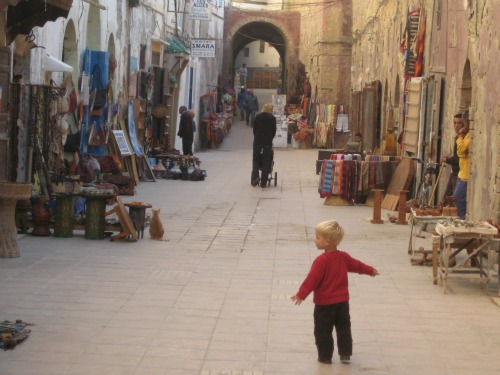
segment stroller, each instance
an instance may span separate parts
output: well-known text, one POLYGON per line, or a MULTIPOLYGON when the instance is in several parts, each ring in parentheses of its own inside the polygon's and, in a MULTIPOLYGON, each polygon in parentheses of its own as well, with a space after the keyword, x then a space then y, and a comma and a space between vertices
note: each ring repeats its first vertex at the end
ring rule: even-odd
MULTIPOLYGON (((274 181, 274 186, 277 186, 277 171, 276 173, 275 171, 273 176, 274 158, 274 150, 271 150, 271 161, 268 178, 267 181, 267 186, 271 186, 271 181, 274 181)), ((262 172, 263 160, 263 153, 260 153, 259 158, 259 168, 260 172, 262 172)))

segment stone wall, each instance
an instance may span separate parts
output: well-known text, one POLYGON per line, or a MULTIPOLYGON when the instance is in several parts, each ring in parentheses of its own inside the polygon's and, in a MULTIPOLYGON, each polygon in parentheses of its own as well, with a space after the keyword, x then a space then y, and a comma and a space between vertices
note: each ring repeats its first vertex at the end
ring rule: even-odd
MULTIPOLYGON (((500 4, 494 0, 467 2, 460 0, 424 1, 411 1, 383 0, 376 2, 353 0, 353 58, 352 86, 355 91, 362 89, 364 85, 374 80, 380 80, 390 102, 395 103, 396 96, 402 94, 396 91, 396 81, 402 79, 404 72, 399 48, 409 6, 422 7, 427 13, 425 47, 424 78, 442 78, 445 86, 441 103, 442 133, 441 154, 448 154, 452 148, 454 139, 452 123, 453 114, 466 108, 471 110, 471 133, 470 174, 468 188, 468 218, 474 220, 491 218, 500 221, 499 185, 500 161, 499 147, 500 143, 500 109, 499 105, 500 87, 498 80, 500 73, 500 37, 497 26, 500 21, 500 4), (437 13, 442 24, 436 28, 437 13), (444 65, 438 60, 444 58, 444 65)), ((388 117, 384 113, 382 122, 388 117)))

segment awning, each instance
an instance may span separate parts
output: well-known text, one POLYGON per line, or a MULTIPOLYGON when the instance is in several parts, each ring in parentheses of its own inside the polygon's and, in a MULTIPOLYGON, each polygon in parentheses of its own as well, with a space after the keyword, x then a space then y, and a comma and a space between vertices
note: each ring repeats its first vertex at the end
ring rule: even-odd
POLYGON ((45 71, 56 72, 73 72, 73 67, 46 53, 43 56, 43 68, 45 71))
MULTIPOLYGON (((36 26, 42 27, 47 21, 54 21, 60 17, 66 18, 74 0, 38 0, 22 1, 18 2, 10 0, 6 3, 13 5, 9 5, 7 11, 6 38, 7 44, 10 44, 15 38, 19 34, 27 35, 36 26)), ((5 0, 2 0, 1 6, 5 3, 5 0)))
POLYGON ((190 53, 189 49, 177 38, 175 37, 169 37, 165 39, 168 44, 169 45, 165 46, 165 51, 167 53, 181 53, 189 55, 190 53))

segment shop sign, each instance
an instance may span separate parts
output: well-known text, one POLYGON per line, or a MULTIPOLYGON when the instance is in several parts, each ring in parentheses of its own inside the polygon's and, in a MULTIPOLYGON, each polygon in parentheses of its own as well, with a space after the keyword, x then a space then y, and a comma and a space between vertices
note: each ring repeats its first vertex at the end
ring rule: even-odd
POLYGON ((211 1, 209 0, 195 0, 191 2, 190 14, 190 18, 192 19, 199 20, 204 20, 206 21, 211 19, 211 1))
POLYGON ((191 39, 191 57, 206 57, 211 58, 215 57, 215 39, 191 39))

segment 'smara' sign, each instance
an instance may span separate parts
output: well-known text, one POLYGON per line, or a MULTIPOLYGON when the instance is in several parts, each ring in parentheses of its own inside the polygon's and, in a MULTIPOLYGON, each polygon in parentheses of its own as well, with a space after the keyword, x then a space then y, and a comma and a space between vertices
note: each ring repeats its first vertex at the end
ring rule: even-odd
POLYGON ((215 57, 215 40, 211 39, 191 39, 191 57, 208 57, 212 58, 215 57))

